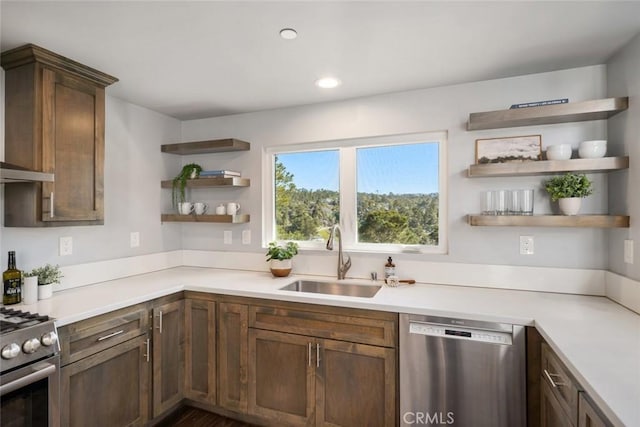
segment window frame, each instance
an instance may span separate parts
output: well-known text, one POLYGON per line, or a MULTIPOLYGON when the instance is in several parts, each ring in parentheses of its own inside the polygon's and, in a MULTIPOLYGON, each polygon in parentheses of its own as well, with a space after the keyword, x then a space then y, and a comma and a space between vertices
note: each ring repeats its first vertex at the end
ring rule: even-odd
MULTIPOLYGON (((279 154, 337 150, 339 154, 339 176, 340 224, 343 235, 343 249, 353 253, 403 253, 448 254, 448 192, 447 151, 448 135, 447 131, 430 132, 371 137, 355 138, 306 143, 271 146, 263 148, 263 191, 262 206, 264 214, 262 215, 263 249, 271 241, 275 240, 275 156, 279 154), (379 243, 357 243, 357 148, 372 148, 386 146, 431 143, 438 143, 438 232, 438 245, 410 245, 379 243)), ((297 241, 301 250, 325 250, 325 242, 297 241)))

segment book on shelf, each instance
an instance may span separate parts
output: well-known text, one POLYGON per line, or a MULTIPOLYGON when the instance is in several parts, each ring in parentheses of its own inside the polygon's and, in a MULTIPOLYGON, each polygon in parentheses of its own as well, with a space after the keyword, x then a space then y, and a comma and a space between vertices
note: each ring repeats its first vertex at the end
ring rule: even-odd
POLYGON ((561 99, 548 100, 542 101, 517 104, 511 105, 510 109, 518 109, 523 108, 536 107, 550 105, 565 104, 569 102, 569 98, 563 98, 561 99))
POLYGON ((236 175, 232 175, 224 174, 222 175, 206 175, 204 176, 200 175, 199 179, 206 179, 225 178, 240 178, 240 176, 236 175))
POLYGON ((200 177, 240 177, 241 175, 242 174, 238 171, 228 170, 204 170, 200 172, 200 177))

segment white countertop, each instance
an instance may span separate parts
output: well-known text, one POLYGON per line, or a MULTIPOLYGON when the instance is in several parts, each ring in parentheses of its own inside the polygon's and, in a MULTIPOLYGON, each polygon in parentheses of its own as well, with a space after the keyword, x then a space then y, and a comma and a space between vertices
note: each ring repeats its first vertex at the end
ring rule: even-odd
POLYGON ((278 289, 302 276, 275 279, 268 273, 188 267, 179 267, 58 292, 50 299, 17 308, 49 315, 57 319, 57 326, 64 325, 183 290, 189 290, 259 298, 417 314, 425 314, 535 326, 567 366, 589 395, 616 426, 640 426, 640 316, 603 297, 597 297, 509 290, 421 284, 391 288, 384 287, 372 298, 349 297, 282 291, 278 289))

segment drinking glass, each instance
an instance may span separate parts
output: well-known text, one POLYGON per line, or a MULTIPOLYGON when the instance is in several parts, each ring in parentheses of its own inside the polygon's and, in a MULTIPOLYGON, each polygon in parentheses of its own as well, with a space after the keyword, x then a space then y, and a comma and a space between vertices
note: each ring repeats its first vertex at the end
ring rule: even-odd
POLYGON ((534 205, 534 189, 526 189, 524 190, 520 190, 522 194, 521 195, 521 205, 522 215, 533 215, 534 205))
POLYGON ((495 209, 497 215, 508 215, 509 209, 509 199, 510 191, 506 190, 496 190, 493 197, 495 209))
POLYGON ((486 191, 481 193, 482 201, 482 209, 481 211, 482 215, 495 215, 496 213, 494 202, 494 191, 486 191))

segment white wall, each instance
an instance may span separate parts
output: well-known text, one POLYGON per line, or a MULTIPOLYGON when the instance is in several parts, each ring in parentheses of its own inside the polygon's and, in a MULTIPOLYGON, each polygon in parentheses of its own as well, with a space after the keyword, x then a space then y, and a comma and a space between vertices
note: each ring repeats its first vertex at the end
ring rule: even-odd
MULTIPOLYGON (((173 250, 181 247, 180 228, 175 224, 160 225, 160 213, 167 190, 160 190, 160 181, 176 174, 180 165, 178 157, 160 153, 160 144, 180 141, 181 128, 178 120, 132 104, 107 96, 106 102, 105 157, 105 224, 101 226, 85 226, 42 228, 23 228, 3 227, 3 215, 0 215, 0 265, 5 265, 7 251, 15 249, 19 268, 27 270, 44 263, 58 263, 62 266, 173 250), (71 236, 73 240, 73 255, 58 257, 58 239, 62 236, 71 236), (129 247, 129 235, 130 231, 139 231, 141 235, 141 247, 133 249, 129 247)), ((4 74, 0 78, 0 87, 4 90, 4 74)), ((3 208, 3 198, 0 196, 0 212, 3 208)), ((0 104, 4 108, 4 96, 1 97, 0 104)), ((5 155, 1 145, 0 154, 5 155)), ((0 134, 4 138, 3 128, 0 134)), ((4 118, 3 110, 0 117, 4 118)))
MULTIPOLYGON (((466 177, 466 168, 474 162, 476 138, 542 134, 543 144, 571 143, 576 147, 581 140, 606 137, 607 125, 604 121, 468 132, 464 129, 469 113, 508 108, 512 103, 567 97, 573 102, 606 96, 606 67, 602 65, 548 73, 391 94, 323 104, 182 122, 182 141, 189 141, 229 137, 244 139, 252 143, 251 152, 211 155, 190 156, 183 160, 198 162, 206 168, 240 169, 252 182, 249 189, 199 190, 191 194, 193 198, 214 204, 221 201, 238 200, 253 218, 248 225, 182 224, 183 249, 228 250, 251 252, 263 252, 261 245, 262 161, 263 149, 269 146, 359 137, 443 130, 449 131, 448 165, 449 187, 449 255, 396 255, 396 260, 479 263, 602 269, 608 266, 608 231, 598 229, 484 227, 470 227, 465 220, 466 214, 479 212, 481 190, 535 187, 536 191, 535 213, 551 212, 552 207, 541 186, 542 179, 538 177, 494 178, 470 179, 466 177), (536 255, 528 256, 518 255, 519 235, 534 235, 536 255), (253 240, 248 246, 239 243, 242 229, 251 229, 253 240), (228 229, 234 232, 232 245, 222 245, 223 231, 228 229)), ((607 174, 596 174, 591 176, 595 181, 596 194, 587 199, 583 209, 583 213, 603 213, 607 211, 607 174)), ((385 255, 362 255, 373 266, 384 263, 385 255)))
POLYGON ((631 227, 627 229, 613 230, 610 236, 609 249, 610 256, 609 270, 636 280, 640 280, 640 202, 640 192, 638 187, 640 180, 640 76, 640 35, 638 35, 614 56, 608 63, 608 71, 607 86, 609 96, 629 96, 629 109, 611 118, 608 126, 610 154, 621 155, 625 154, 630 156, 630 168, 626 171, 618 172, 610 176, 609 186, 610 194, 610 208, 612 212, 628 213, 631 217, 631 227), (634 264, 625 264, 623 256, 623 243, 625 239, 632 239, 635 243, 635 251, 634 264))

